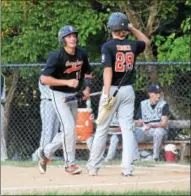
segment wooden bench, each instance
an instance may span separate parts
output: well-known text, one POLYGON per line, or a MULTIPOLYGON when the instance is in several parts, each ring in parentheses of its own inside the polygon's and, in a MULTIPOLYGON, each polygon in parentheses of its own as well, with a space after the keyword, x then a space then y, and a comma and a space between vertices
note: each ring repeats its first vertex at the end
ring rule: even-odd
MULTIPOLYGON (((164 146, 167 144, 172 144, 176 145, 177 150, 179 150, 180 154, 180 161, 185 161, 183 160, 190 161, 190 141, 176 141, 168 140, 166 141, 165 141, 161 147, 161 149, 164 149, 164 146)), ((138 149, 141 150, 152 150, 153 146, 153 142, 149 142, 145 143, 139 143, 138 145, 138 149)), ((88 150, 88 148, 86 142, 87 141, 77 141, 77 149, 84 150, 88 150)), ((122 149, 122 145, 120 142, 118 145, 118 150, 120 150, 122 149)), ((109 145, 108 143, 106 146, 106 149, 108 149, 109 145)))
MULTIPOLYGON (((172 144, 176 145, 177 149, 180 153, 180 161, 186 160, 190 160, 190 140, 166 140, 161 147, 161 149, 164 149, 164 146, 167 144, 172 144)), ((190 120, 169 120, 169 128, 176 128, 189 129, 190 127, 190 120)), ((152 150, 153 146, 153 142, 145 142, 143 143, 139 143, 138 146, 139 150, 152 150)), ((87 141, 77 141, 76 148, 82 150, 88 150, 88 148, 86 142, 87 141)), ((116 126, 117 127, 110 127, 110 132, 119 132, 120 130, 120 128, 116 126)), ((118 145, 118 149, 121 150, 122 148, 122 146, 121 141, 118 145)), ((109 143, 106 144, 106 150, 109 146, 109 143)))
MULTIPOLYGON (((174 144, 176 147, 178 151, 179 149, 180 155, 180 161, 187 160, 191 159, 190 158, 190 141, 188 140, 182 141, 172 140, 169 140, 165 141, 161 147, 161 149, 164 149, 165 145, 170 144, 174 144)), ((138 146, 139 150, 151 150, 153 146, 153 142, 148 142, 146 143, 139 143, 138 146)))

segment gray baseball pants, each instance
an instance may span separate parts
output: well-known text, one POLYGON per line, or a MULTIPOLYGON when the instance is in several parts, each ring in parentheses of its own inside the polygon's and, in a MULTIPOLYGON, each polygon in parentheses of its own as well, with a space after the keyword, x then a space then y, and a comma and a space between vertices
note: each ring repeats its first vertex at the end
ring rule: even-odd
POLYGON ((167 139, 167 130, 162 128, 151 128, 151 129, 147 131, 143 131, 141 127, 136 127, 135 132, 136 141, 139 143, 140 142, 152 141, 153 139, 153 159, 157 158, 158 160, 160 152, 160 147, 163 141, 167 139))
POLYGON ((42 129, 40 141, 40 147, 44 148, 45 146, 51 142, 53 138, 59 130, 60 124, 59 120, 55 111, 52 101, 47 99, 42 99, 40 105, 40 109, 42 125, 42 129))
MULTIPOLYGON (((51 90, 52 100, 52 102, 56 111, 57 114, 60 121, 61 129, 61 136, 63 149, 63 153, 65 162, 65 167, 67 167, 73 164, 74 164, 75 160, 76 142, 76 124, 77 112, 78 106, 77 101, 72 101, 67 103, 63 103, 63 99, 65 96, 74 95, 73 93, 65 93, 51 90)), ((59 140, 58 143, 59 145, 59 140)))
MULTIPOLYGON (((109 116, 101 125, 98 125, 96 130, 95 135, 91 149, 89 159, 86 165, 88 170, 97 169, 101 167, 103 161, 103 157, 105 150, 105 146, 108 133, 109 127, 112 121, 115 112, 117 112, 120 128, 121 126, 122 136, 122 143, 123 147, 122 156, 122 161, 121 163, 122 171, 125 175, 131 173, 132 173, 133 167, 132 163, 133 163, 133 153, 134 148, 135 138, 133 131, 134 125, 133 119, 134 111, 134 104, 135 96, 133 88, 131 85, 127 85, 129 86, 122 86, 119 91, 116 97, 116 100, 109 116)), ((117 86, 111 86, 110 95, 112 95, 117 88, 117 86)), ((103 104, 102 95, 100 99, 99 110, 100 110, 103 104)))

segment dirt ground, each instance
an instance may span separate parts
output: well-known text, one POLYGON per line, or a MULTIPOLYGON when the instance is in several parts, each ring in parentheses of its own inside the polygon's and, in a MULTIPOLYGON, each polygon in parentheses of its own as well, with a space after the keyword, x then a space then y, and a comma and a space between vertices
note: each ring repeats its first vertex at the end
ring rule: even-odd
POLYGON ((88 176, 85 167, 82 167, 83 171, 81 175, 77 175, 73 176, 66 174, 62 166, 48 166, 46 174, 39 174, 38 167, 23 167, 5 166, 1 166, 1 194, 4 195, 36 192, 53 191, 73 193, 78 193, 86 191, 97 191, 120 192, 138 190, 160 190, 158 191, 167 190, 190 190, 190 165, 166 164, 157 164, 153 167, 146 167, 136 166, 134 172, 134 177, 124 177, 120 175, 120 166, 110 166, 108 165, 100 169, 98 176, 88 176))

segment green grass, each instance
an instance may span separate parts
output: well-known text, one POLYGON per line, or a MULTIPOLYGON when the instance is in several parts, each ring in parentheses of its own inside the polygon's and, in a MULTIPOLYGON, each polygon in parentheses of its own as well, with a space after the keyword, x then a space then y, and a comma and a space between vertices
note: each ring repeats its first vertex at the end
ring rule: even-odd
POLYGON ((11 166, 26 167, 33 167, 37 165, 37 162, 29 161, 19 161, 8 160, 1 162, 1 166, 11 166))
POLYGON ((140 190, 138 191, 119 192, 113 192, 95 191, 87 191, 79 193, 78 192, 72 193, 66 192, 48 191, 50 192, 36 192, 28 193, 16 194, 19 195, 166 195, 173 196, 177 195, 184 196, 190 195, 190 191, 160 191, 142 190, 140 190))
MULTIPOLYGON (((1 162, 2 167, 3 165, 10 166, 27 167, 33 167, 37 166, 38 163, 37 162, 29 161, 19 161, 7 160, 3 162, 1 162)), ((155 167, 155 165, 160 164, 166 164, 166 162, 161 162, 163 161, 158 162, 152 161, 136 161, 134 165, 138 167, 140 166, 143 167, 155 167)), ((122 161, 115 159, 111 161, 106 163, 103 163, 103 166, 109 165, 118 166, 122 163, 120 162, 122 161)), ((64 162, 59 160, 60 161, 56 160, 49 163, 49 165, 57 166, 64 165, 64 162)), ((81 160, 80 161, 76 161, 77 164, 83 166, 85 166, 87 162, 88 161, 81 160)), ((185 165, 190 165, 190 163, 182 162, 180 162, 176 164, 185 165)))
MULTIPOLYGON (((19 161, 8 160, 1 162, 2 167, 3 165, 6 166, 10 166, 25 167, 34 167, 38 165, 38 162, 30 161, 19 161)), ((54 165, 57 166, 64 165, 64 162, 62 161, 52 161, 48 164, 50 165, 54 165)), ((77 161, 77 164, 80 165, 85 165, 86 163, 86 161, 77 161)))

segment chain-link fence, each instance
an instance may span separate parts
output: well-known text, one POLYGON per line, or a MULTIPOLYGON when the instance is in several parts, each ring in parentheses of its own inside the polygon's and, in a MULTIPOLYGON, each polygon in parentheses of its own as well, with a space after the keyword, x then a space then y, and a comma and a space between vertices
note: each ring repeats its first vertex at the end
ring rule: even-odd
MULTIPOLYGON (((42 112, 39 107, 46 107, 46 113, 43 109, 44 115, 48 115, 46 124, 48 127, 51 121, 52 123, 52 114, 51 109, 47 109, 46 105, 40 106, 42 102, 38 84, 40 70, 43 68, 44 64, 8 64, 2 66, 2 72, 5 77, 6 87, 6 98, 4 103, 2 103, 4 107, 4 121, 0 123, 3 124, 4 135, 6 143, 8 156, 9 159, 15 159, 20 160, 31 159, 32 155, 39 146, 41 137, 42 123, 42 112)), ((136 96, 135 107, 135 115, 141 101, 147 98, 146 88, 149 83, 159 81, 162 87, 164 99, 167 101, 170 107, 170 113, 169 120, 190 120, 190 100, 191 96, 190 91, 191 77, 190 66, 190 62, 165 62, 161 63, 157 62, 136 62, 136 68, 137 72, 134 87, 136 96)), ((93 81, 92 93, 101 91, 103 83, 103 69, 100 63, 91 63, 94 71, 95 77, 93 81)), ((187 129, 179 127, 170 128, 168 139, 173 140, 180 139, 179 135, 186 135, 187 129)), ((95 120, 97 116, 99 99, 99 95, 91 96, 91 105, 93 115, 95 120)), ((77 159, 87 159, 89 154, 88 149, 82 150, 77 149, 77 159)), ((87 102, 79 102, 79 108, 86 108, 87 102)), ((48 133, 45 137, 49 137, 49 141, 53 137, 52 133, 48 133)), ((56 155, 62 156, 62 150, 57 150, 56 155)), ((93 122, 92 132, 95 132, 95 123, 93 122)), ((120 157, 120 152, 116 154, 120 157)), ((61 130, 57 128, 56 132, 61 130)))

